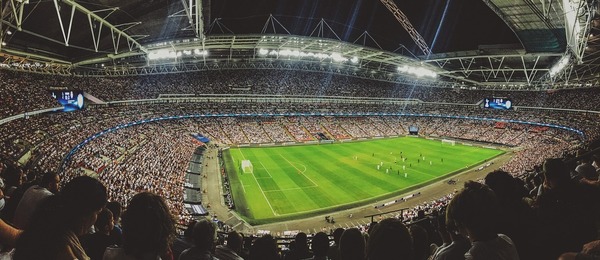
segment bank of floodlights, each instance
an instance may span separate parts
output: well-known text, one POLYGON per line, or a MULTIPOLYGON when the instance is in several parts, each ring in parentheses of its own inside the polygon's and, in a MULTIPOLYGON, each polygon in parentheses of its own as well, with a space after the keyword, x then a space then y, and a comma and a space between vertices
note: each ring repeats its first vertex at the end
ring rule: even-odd
POLYGON ((193 49, 178 51, 176 51, 172 49, 157 49, 159 50, 155 50, 148 52, 147 56, 149 60, 173 59, 174 59, 186 56, 208 56, 208 50, 193 49))
POLYGON ((556 76, 559 72, 563 71, 570 61, 570 56, 568 55, 564 55, 558 62, 551 67, 549 71, 549 75, 552 77, 556 76))
POLYGON ((422 67, 414 67, 406 65, 402 66, 397 67, 398 72, 406 74, 410 74, 419 77, 426 77, 435 78, 437 77, 437 73, 429 69, 422 67))
POLYGON ((296 58, 309 58, 323 60, 329 60, 335 62, 341 63, 346 62, 350 62, 355 64, 359 62, 358 57, 353 57, 351 58, 345 57, 340 53, 336 52, 326 53, 321 53, 307 52, 296 50, 283 49, 281 50, 270 50, 261 48, 257 51, 260 56, 270 56, 278 58, 281 57, 285 58, 289 57, 296 58))

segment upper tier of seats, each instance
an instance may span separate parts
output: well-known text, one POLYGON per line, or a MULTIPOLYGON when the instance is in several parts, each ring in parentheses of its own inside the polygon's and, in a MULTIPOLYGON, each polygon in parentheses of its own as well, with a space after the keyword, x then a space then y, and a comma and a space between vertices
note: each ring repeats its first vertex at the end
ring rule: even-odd
POLYGON ((587 110, 598 110, 594 98, 600 95, 600 88, 550 91, 508 91, 474 90, 410 86, 318 72, 267 70, 226 70, 130 77, 70 77, 42 75, 4 70, 0 70, 1 93, 3 105, 0 109, 0 119, 14 115, 45 108, 58 107, 58 103, 51 98, 48 91, 49 87, 63 87, 82 90, 104 101, 143 99, 157 98, 159 94, 214 94, 324 96, 395 98, 413 98, 428 102, 460 103, 474 104, 486 97, 510 97, 516 106, 560 108, 587 110))

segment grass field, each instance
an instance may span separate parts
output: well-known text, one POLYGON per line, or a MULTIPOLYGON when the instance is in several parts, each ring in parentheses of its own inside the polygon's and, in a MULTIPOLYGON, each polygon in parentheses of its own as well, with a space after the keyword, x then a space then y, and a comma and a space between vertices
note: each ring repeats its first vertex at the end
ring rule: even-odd
POLYGON ((443 144, 439 141, 407 137, 346 143, 294 146, 228 149, 224 154, 225 162, 230 178, 232 191, 237 210, 250 224, 259 224, 308 216, 353 207, 405 192, 409 189, 425 185, 450 174, 460 171, 503 153, 504 151, 470 146, 443 144), (253 166, 253 174, 241 172, 241 161, 245 159, 250 160, 253 166))

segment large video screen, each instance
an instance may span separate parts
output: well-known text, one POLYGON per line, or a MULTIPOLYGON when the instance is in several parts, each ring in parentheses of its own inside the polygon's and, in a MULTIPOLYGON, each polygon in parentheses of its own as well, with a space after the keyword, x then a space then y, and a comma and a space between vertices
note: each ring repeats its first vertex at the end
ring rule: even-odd
POLYGON ((84 108, 84 100, 83 91, 79 90, 65 89, 61 89, 55 88, 49 90, 53 98, 57 100, 64 108, 65 112, 77 110, 84 108))
POLYGON ((512 109, 513 105, 512 100, 507 98, 498 97, 495 97, 491 98, 484 98, 483 103, 483 107, 485 108, 500 109, 505 110, 512 109))

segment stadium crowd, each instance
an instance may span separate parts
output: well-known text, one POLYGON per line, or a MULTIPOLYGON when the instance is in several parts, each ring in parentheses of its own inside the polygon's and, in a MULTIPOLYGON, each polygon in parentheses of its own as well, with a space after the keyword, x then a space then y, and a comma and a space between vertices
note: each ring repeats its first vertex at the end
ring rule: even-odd
POLYGON ((302 232, 274 238, 271 234, 240 234, 235 231, 219 233, 216 219, 201 218, 188 223, 188 228, 178 237, 175 226, 177 219, 169 207, 168 196, 141 190, 129 198, 121 215, 120 203, 109 203, 109 188, 103 181, 87 176, 72 177, 60 188, 61 178, 55 173, 46 173, 39 179, 9 183, 9 177, 19 171, 15 167, 2 165, 2 176, 7 179, 6 185, 17 185, 11 196, 5 195, 6 207, 2 209, 3 219, 0 223, 0 243, 5 250, 2 256, 17 259, 163 259, 424 259, 596 259, 600 251, 597 228, 600 206, 596 199, 600 193, 599 169, 600 157, 597 153, 591 156, 580 150, 576 161, 565 158, 550 158, 545 160, 535 178, 542 178, 540 183, 527 182, 500 170, 492 172, 479 182, 468 181, 457 192, 423 204, 402 213, 383 217, 367 225, 329 230, 308 234, 302 232), (17 206, 12 219, 7 216, 16 199, 17 206))
POLYGON ((571 90, 529 91, 475 90, 428 87, 417 87, 388 82, 377 81, 319 72, 279 70, 226 70, 146 76, 124 77, 80 77, 52 76, 0 70, 0 80, 3 84, 0 94, 7 101, 0 111, 0 119, 45 108, 53 108, 60 105, 49 95, 49 89, 55 87, 81 90, 104 101, 131 100, 158 98, 160 94, 194 94, 203 95, 207 94, 228 95, 266 95, 312 97, 330 96, 334 97, 412 99, 418 99, 425 102, 476 104, 486 97, 503 97, 512 99, 516 106, 590 110, 597 110, 593 97, 600 94, 598 88, 592 88, 571 90))
MULTIPOLYGON (((434 104, 406 105, 373 105, 305 103, 275 104, 205 102, 189 104, 156 104, 133 106, 97 106, 71 113, 54 113, 11 121, 0 126, 0 170, 2 198, 5 202, 0 223, 0 244, 16 259, 90 259, 198 259, 327 259, 393 259, 404 256, 408 259, 540 259, 575 259, 593 259, 600 250, 598 230, 598 155, 567 164, 555 158, 571 158, 576 150, 593 149, 588 143, 600 137, 597 115, 583 112, 556 113, 550 110, 521 109, 514 111, 490 111, 477 107, 434 104), (184 171, 196 145, 189 133, 202 133, 215 142, 228 145, 316 141, 320 139, 342 140, 408 134, 410 126, 417 126, 422 135, 497 144, 518 148, 511 160, 499 171, 489 174, 481 183, 467 182, 462 190, 396 215, 382 217, 378 223, 326 233, 307 234, 297 233, 289 248, 281 249, 272 235, 239 234, 235 232, 217 235, 214 222, 203 218, 195 222, 183 206, 184 171), (91 136, 117 126, 151 118, 189 114, 302 112, 311 113, 316 111, 339 113, 398 112, 501 119, 561 124, 585 131, 585 137, 564 130, 502 121, 487 121, 441 117, 373 116, 204 117, 171 121, 165 120, 116 129, 86 143, 66 160, 70 150, 91 136), (175 223, 189 225, 183 237, 176 238, 175 223), (124 207, 125 211, 121 217, 120 207, 104 210, 107 201, 124 207), (335 241, 330 248, 328 235, 332 235, 335 241), (23 213, 23 207, 37 210, 23 213), (460 258, 447 258, 452 254, 460 258)), ((324 88, 321 73, 285 71, 275 79, 270 71, 244 71, 188 74, 131 78, 57 78, 0 71, 0 79, 10 85, 1 94, 10 94, 11 104, 0 109, 0 118, 23 112, 52 106, 52 101, 41 95, 30 98, 23 94, 46 92, 48 86, 74 86, 105 100, 154 98, 163 93, 184 93, 249 94, 235 87, 249 88, 251 94, 417 98, 427 101, 476 103, 484 96, 501 95, 528 102, 532 105, 584 109, 597 109, 584 101, 596 94, 598 89, 539 92, 540 100, 529 92, 510 93, 429 88, 412 90, 388 83, 336 76, 324 88), (200 88, 193 83, 198 76, 208 77, 207 85, 200 88), (101 89, 90 88, 100 84, 108 87, 101 89), (574 93, 587 93, 583 98, 574 93)))

